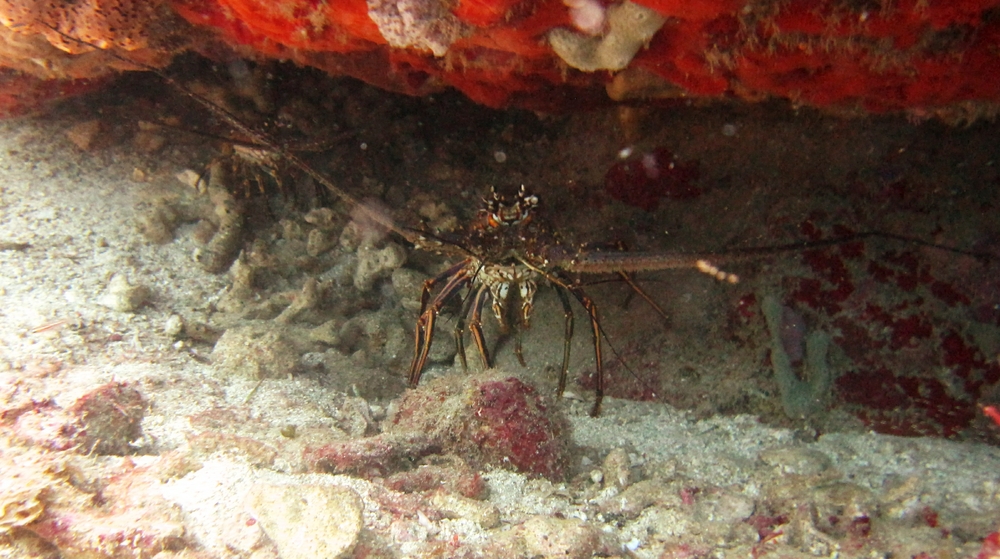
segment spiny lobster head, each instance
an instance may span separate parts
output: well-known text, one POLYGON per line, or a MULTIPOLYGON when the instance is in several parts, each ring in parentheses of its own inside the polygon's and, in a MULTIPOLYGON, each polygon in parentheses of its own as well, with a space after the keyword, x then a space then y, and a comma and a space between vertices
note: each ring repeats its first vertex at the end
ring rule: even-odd
POLYGON ((532 220, 532 212, 537 206, 539 201, 537 196, 528 193, 524 185, 521 185, 518 191, 512 198, 497 192, 496 187, 491 187, 490 195, 484 199, 485 207, 479 211, 481 227, 489 229, 495 229, 519 225, 525 225, 532 220))

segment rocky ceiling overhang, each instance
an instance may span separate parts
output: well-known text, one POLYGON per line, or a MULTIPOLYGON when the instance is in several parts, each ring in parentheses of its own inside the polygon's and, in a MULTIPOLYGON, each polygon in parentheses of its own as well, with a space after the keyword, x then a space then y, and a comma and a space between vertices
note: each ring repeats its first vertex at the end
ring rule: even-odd
POLYGON ((102 78, 129 67, 126 60, 162 68, 178 53, 194 50, 215 58, 241 57, 289 60, 337 75, 349 75, 390 90, 421 96, 451 87, 486 106, 565 110, 613 101, 637 102, 680 98, 755 101, 774 98, 848 114, 906 112, 918 118, 940 115, 955 121, 994 116, 1000 104, 1000 0, 564 0, 4 0, 0 2, 0 65, 8 69, 0 80, 0 110, 10 115, 33 109, 44 100, 99 86, 102 78))

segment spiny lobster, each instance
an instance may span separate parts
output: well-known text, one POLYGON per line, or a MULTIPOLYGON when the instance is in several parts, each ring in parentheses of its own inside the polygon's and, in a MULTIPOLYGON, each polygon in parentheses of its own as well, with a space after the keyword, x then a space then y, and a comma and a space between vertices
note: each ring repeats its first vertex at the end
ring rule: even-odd
MULTIPOLYGON (((224 121, 254 146, 255 153, 276 155, 353 208, 355 215, 392 232, 418 248, 456 259, 456 263, 423 284, 419 313, 414 330, 414 353, 407 373, 410 387, 417 385, 427 364, 439 314, 450 299, 467 289, 455 330, 458 354, 464 366, 466 361, 463 338, 466 323, 485 368, 494 365, 483 334, 482 313, 487 304, 503 330, 509 326, 509 314, 514 314, 517 331, 529 327, 537 288, 547 284, 555 289, 565 315, 564 347, 557 389, 561 395, 566 387, 574 322, 571 297, 583 307, 589 319, 595 357, 595 395, 591 415, 600 414, 604 390, 602 331, 597 307, 576 276, 583 274, 618 274, 644 297, 649 300, 629 277, 631 273, 672 269, 693 268, 724 282, 737 282, 739 277, 717 268, 718 263, 857 240, 872 236, 937 247, 933 243, 877 232, 854 234, 824 241, 745 249, 736 252, 703 254, 599 250, 565 243, 536 212, 540 200, 523 185, 512 198, 492 189, 474 222, 455 238, 401 226, 385 214, 370 208, 268 134, 250 125, 156 69, 122 59, 154 73, 224 121)), ((515 337, 514 353, 523 365, 520 337, 515 337)), ((981 255, 955 249, 946 249, 966 254, 981 255)), ((84 43, 67 36, 68 40, 84 43)))
POLYGON ((559 297, 565 316, 564 346, 558 386, 559 395, 565 392, 574 320, 569 294, 584 307, 590 320, 595 356, 595 399, 591 413, 594 417, 600 413, 604 389, 602 334, 597 307, 579 282, 570 278, 568 274, 587 273, 622 273, 692 267, 725 281, 736 282, 738 277, 720 270, 701 255, 607 252, 569 248, 562 244, 547 224, 534 213, 540 200, 522 185, 512 200, 492 189, 475 221, 465 233, 464 242, 447 242, 440 238, 419 234, 408 238, 416 247, 462 259, 423 285, 420 312, 415 330, 415 351, 409 370, 409 385, 416 386, 426 365, 434 334, 436 318, 445 303, 463 288, 471 290, 457 321, 455 336, 459 357, 466 366, 463 340, 464 316, 469 315, 469 329, 485 369, 493 366, 482 331, 482 309, 490 301, 491 310, 502 329, 506 329, 511 301, 519 303, 515 313, 518 329, 514 351, 521 364, 525 364, 521 351, 520 331, 529 326, 536 292, 540 283, 551 285, 559 297), (431 299, 431 295, 438 285, 442 286, 431 299))

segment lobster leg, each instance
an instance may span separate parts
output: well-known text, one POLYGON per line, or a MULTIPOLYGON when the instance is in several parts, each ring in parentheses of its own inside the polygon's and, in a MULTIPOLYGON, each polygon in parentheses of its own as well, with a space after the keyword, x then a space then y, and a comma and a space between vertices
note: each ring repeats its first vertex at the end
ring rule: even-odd
POLYGON ((482 328, 482 309, 485 303, 485 295, 487 291, 487 286, 483 285, 477 292, 472 305, 472 313, 469 326, 473 339, 481 356, 483 365, 485 369, 490 369, 492 365, 482 328))
POLYGON ((522 346, 522 336, 523 328, 517 328, 515 334, 515 342, 514 351, 515 355, 519 362, 522 367, 526 367, 527 365, 523 355, 522 346))
POLYGON ((586 310, 590 318, 592 328, 593 342, 595 354, 595 400, 594 405, 590 413, 591 417, 596 417, 600 415, 604 391, 603 355, 601 341, 601 330, 597 307, 593 300, 582 291, 577 285, 570 289, 574 296, 586 310))
POLYGON ((531 315, 534 307, 533 303, 535 295, 537 291, 537 285, 534 280, 526 278, 522 278, 517 284, 520 303, 519 324, 515 333, 515 345, 514 352, 521 366, 526 367, 526 362, 523 355, 522 346, 522 333, 529 328, 531 315))
POLYGON ((472 305, 475 298, 471 296, 465 298, 461 311, 457 317, 455 328, 453 334, 455 340, 456 350, 461 362, 463 373, 468 371, 467 355, 466 357, 464 338, 465 318, 469 313, 472 305))
POLYGON ((408 373, 408 383, 411 388, 415 388, 419 383, 420 377, 425 366, 429 353, 430 347, 433 337, 433 331, 436 318, 436 313, 432 311, 421 315, 418 319, 416 326, 415 339, 416 339, 415 354, 410 366, 408 373))
POLYGON ((460 288, 470 281, 463 262, 450 268, 443 273, 425 282, 421 298, 421 311, 415 329, 415 337, 414 356, 409 369, 408 375, 409 385, 414 388, 418 384, 427 360, 433 339, 434 327, 437 316, 445 302, 460 288), (435 285, 447 279, 447 283, 428 305, 429 296, 435 285))
POLYGON ((631 287, 633 291, 646 301, 664 320, 668 320, 668 316, 661 306, 654 301, 633 279, 631 275, 625 272, 619 272, 620 277, 631 287))
POLYGON ((564 393, 567 381, 569 361, 571 348, 571 343, 574 327, 574 317, 566 289, 561 286, 556 286, 555 290, 563 307, 565 319, 565 326, 563 356, 558 384, 558 395, 561 397, 564 393))
POLYGON ((598 314, 597 306, 589 297, 582 293, 578 293, 577 296, 590 316, 595 354, 596 377, 595 380, 595 402, 590 414, 593 418, 600 415, 604 391, 604 383, 603 360, 601 341, 601 332, 598 314))
MULTIPOLYGON (((481 286, 474 296, 467 297, 457 318, 454 333, 457 353, 461 361, 463 372, 468 372, 468 366, 464 340, 465 318, 471 312, 474 307, 478 305, 480 314, 483 303, 482 298, 485 286, 481 286)), ((489 368, 488 361, 489 361, 488 354, 484 357, 485 348, 484 343, 484 337, 477 321, 479 315, 474 313, 474 318, 469 322, 470 331, 483 359, 484 364, 484 368, 489 368)))
POLYGON ((597 306, 578 284, 571 281, 559 274, 546 272, 523 261, 527 267, 540 273, 554 286, 562 301, 566 318, 566 335, 564 345, 564 355, 559 384, 561 394, 565 389, 570 349, 569 345, 573 330, 573 315, 565 292, 570 292, 584 308, 587 312, 590 318, 595 356, 595 402, 590 414, 594 418, 600 415, 604 391, 603 353, 601 342, 602 333, 597 306))

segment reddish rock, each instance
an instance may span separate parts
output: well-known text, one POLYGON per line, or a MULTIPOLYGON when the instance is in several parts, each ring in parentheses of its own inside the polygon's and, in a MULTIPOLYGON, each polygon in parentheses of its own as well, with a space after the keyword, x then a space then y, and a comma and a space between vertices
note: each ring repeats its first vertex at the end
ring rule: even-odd
POLYGON ((516 378, 495 374, 475 376, 454 375, 434 380, 408 392, 396 402, 395 410, 385 422, 383 434, 306 450, 304 460, 315 470, 381 475, 407 468, 421 458, 432 454, 459 455, 474 469, 497 467, 510 469, 531 475, 557 479, 565 476, 569 435, 568 423, 557 409, 533 387, 516 378))
POLYGON ((21 447, 3 439, 0 454, 0 468, 5 478, 14 481, 0 488, 0 502, 7 511, 0 526, 3 531, 15 527, 19 530, 7 534, 20 542, 27 535, 63 557, 109 558, 127 559, 153 556, 165 551, 178 551, 188 546, 180 510, 170 505, 163 497, 161 491, 162 481, 195 467, 171 453, 139 467, 128 457, 97 460, 68 453, 21 447))
POLYGON ((124 455, 134 453, 131 443, 142 436, 141 422, 146 412, 146 403, 141 393, 127 383, 111 382, 83 395, 66 408, 61 408, 51 401, 39 403, 30 409, 20 409, 14 422, 14 433, 18 438, 54 450, 74 449, 83 454, 94 453, 104 455, 124 455))
POLYGON ((451 493, 474 499, 480 499, 486 497, 486 483, 479 473, 472 470, 461 458, 453 456, 446 460, 434 461, 439 463, 424 464, 413 470, 398 472, 390 476, 386 481, 386 486, 393 490, 410 493, 415 492, 434 491, 442 488, 451 493))

